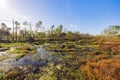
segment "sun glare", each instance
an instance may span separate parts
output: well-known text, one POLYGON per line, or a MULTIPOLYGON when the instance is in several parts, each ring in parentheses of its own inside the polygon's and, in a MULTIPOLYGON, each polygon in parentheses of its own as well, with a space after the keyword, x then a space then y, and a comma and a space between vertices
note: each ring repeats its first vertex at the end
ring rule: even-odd
POLYGON ((7 1, 8 0, 0 0, 0 10, 8 9, 7 8, 8 4, 7 1))

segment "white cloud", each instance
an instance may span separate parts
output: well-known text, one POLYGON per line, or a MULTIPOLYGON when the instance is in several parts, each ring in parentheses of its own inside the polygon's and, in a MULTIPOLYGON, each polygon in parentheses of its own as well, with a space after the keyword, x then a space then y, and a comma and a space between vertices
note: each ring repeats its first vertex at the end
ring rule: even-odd
POLYGON ((79 31, 79 29, 80 29, 78 24, 69 24, 69 28, 67 29, 74 31, 79 31))
POLYGON ((73 24, 70 24, 69 26, 74 28, 78 28, 78 26, 73 24))

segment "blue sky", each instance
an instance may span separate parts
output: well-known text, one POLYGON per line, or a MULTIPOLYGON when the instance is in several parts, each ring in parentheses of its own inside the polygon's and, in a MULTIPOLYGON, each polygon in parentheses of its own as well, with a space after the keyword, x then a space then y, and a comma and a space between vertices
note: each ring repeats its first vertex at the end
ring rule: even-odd
MULTIPOLYGON (((8 16, 7 19, 11 20, 14 18, 17 20, 22 22, 23 21, 27 20, 33 23, 34 24, 39 20, 43 21, 43 26, 47 28, 54 24, 56 27, 61 24, 64 26, 65 30, 78 31, 79 31, 82 33, 98 34, 105 28, 111 25, 120 25, 120 0, 6 0, 6 1, 9 6, 9 10, 5 11, 1 10, 0 12, 0 16, 2 16, 1 20, 5 19, 7 17, 2 17, 4 16, 8 16), (2 12, 6 12, 6 14, 2 14, 2 12)), ((2 1, 4 0, 0 0, 0 2, 2 1)))

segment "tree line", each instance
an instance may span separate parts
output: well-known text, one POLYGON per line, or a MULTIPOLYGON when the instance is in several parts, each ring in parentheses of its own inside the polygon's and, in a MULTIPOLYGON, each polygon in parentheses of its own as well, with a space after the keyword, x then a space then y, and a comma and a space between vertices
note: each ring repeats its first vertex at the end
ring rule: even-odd
MULTIPOLYGON (((76 39, 74 40, 83 39, 87 39, 92 38, 95 36, 88 34, 90 33, 84 34, 86 33, 81 33, 77 31, 76 32, 68 31, 63 31, 63 25, 59 25, 58 27, 55 27, 55 25, 53 25, 47 30, 42 30, 46 28, 44 27, 43 26, 43 22, 41 21, 36 22, 36 23, 37 24, 33 25, 27 21, 24 21, 21 25, 18 21, 14 21, 13 23, 13 27, 12 28, 7 26, 5 23, 1 23, 0 32, 0 41, 3 42, 1 41, 5 42, 3 41, 14 42, 22 41, 35 40, 51 39, 76 39)), ((113 26, 109 26, 109 27, 104 29, 100 35, 107 37, 119 36, 120 28, 120 26, 119 25, 115 25, 113 26)))

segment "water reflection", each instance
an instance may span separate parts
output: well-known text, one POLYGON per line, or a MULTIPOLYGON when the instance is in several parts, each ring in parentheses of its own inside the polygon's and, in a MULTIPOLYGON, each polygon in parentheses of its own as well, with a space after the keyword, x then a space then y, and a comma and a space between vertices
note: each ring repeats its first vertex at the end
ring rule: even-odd
POLYGON ((29 66, 29 65, 33 66, 37 67, 36 66, 40 67, 45 65, 47 62, 51 61, 56 62, 57 58, 49 53, 51 52, 49 51, 44 50, 42 46, 41 45, 38 49, 37 47, 37 53, 36 53, 32 55, 28 55, 20 59, 14 63, 15 68, 17 66, 29 66))

